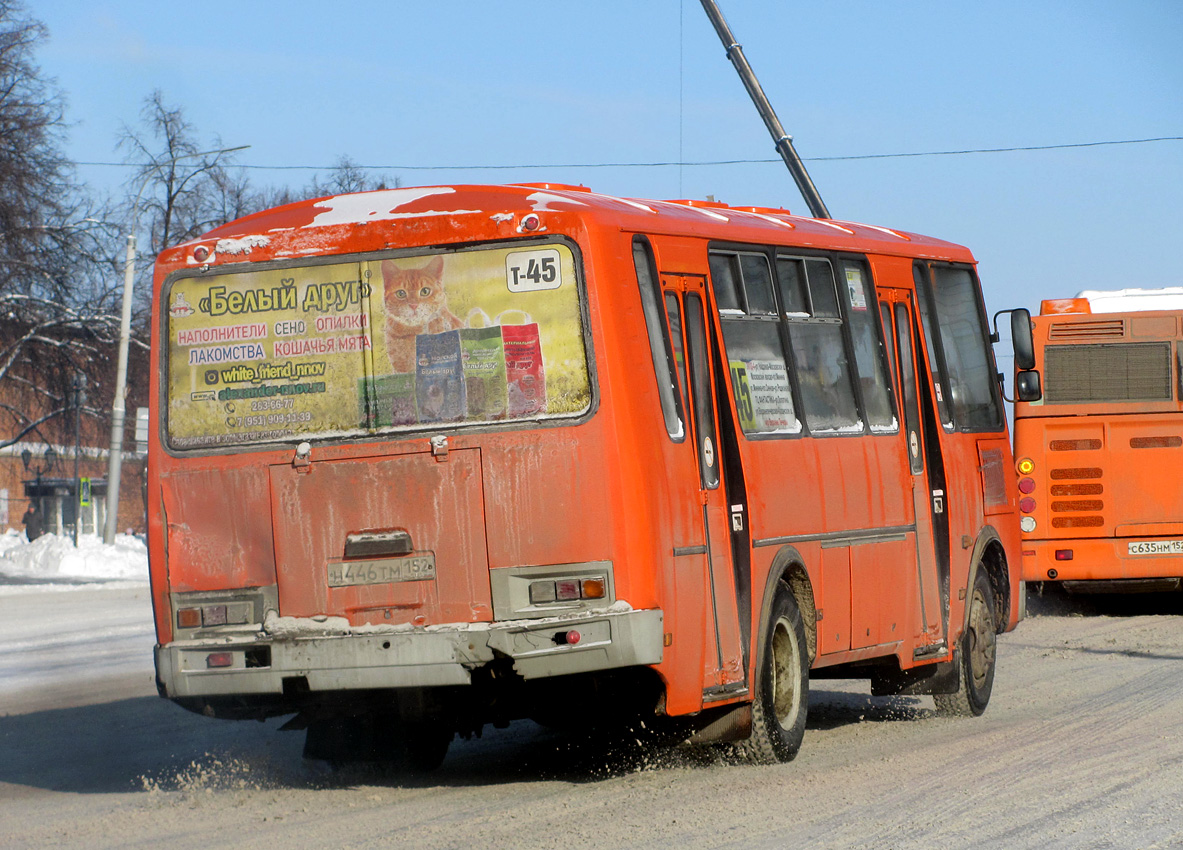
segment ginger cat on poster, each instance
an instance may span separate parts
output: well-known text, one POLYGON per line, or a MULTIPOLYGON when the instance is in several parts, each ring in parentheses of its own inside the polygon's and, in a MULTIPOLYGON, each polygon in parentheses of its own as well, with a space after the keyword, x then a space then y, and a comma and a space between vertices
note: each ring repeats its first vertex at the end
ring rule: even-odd
POLYGON ((424 266, 417 268, 402 268, 393 260, 382 261, 381 268, 384 285, 384 296, 386 315, 385 337, 388 356, 394 373, 406 373, 415 371, 416 339, 418 334, 438 333, 463 327, 463 322, 451 312, 447 306, 442 278, 444 260, 442 256, 436 256, 424 266))

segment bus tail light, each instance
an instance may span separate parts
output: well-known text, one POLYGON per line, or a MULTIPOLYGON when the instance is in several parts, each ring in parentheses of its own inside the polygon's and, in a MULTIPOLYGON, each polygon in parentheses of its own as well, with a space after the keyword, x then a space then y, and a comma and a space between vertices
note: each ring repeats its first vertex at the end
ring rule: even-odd
POLYGON ((1064 561, 1073 560, 1074 552, 1072 549, 1058 549, 1054 551, 1054 559, 1060 561, 1064 561))
POLYGON ((233 665, 233 654, 230 652, 217 652, 208 654, 206 661, 208 668, 225 668, 233 665))
POLYGON ((1035 467, 1034 462, 1028 458, 1022 458, 1017 463, 1017 468, 1021 475, 1028 476, 1033 472, 1035 467))
POLYGON ((548 603, 556 601, 556 589, 554 581, 535 581, 530 584, 529 589, 529 595, 530 603, 535 605, 548 603))
POLYGON ((1021 493, 1028 494, 1032 493, 1036 487, 1035 482, 1032 478, 1024 477, 1018 483, 1018 488, 1021 493))
POLYGON ((1033 513, 1036 507, 1036 501, 1032 498, 1028 496, 1019 500, 1019 509, 1024 513, 1033 513))
POLYGON ((1022 532, 1029 533, 1034 532, 1037 526, 1036 520, 1030 516, 1023 516, 1020 521, 1020 528, 1022 532))
POLYGON ((607 596, 607 580, 602 576, 587 578, 572 578, 539 580, 531 582, 529 586, 529 600, 532 605, 571 601, 602 599, 607 596))
POLYGON ((556 599, 559 601, 572 601, 580 599, 580 581, 573 579, 560 580, 555 581, 556 593, 556 599))
POLYGON ((177 628, 184 629, 231 625, 244 625, 250 622, 253 614, 253 605, 249 602, 230 602, 228 603, 202 605, 198 607, 178 608, 176 615, 177 628))

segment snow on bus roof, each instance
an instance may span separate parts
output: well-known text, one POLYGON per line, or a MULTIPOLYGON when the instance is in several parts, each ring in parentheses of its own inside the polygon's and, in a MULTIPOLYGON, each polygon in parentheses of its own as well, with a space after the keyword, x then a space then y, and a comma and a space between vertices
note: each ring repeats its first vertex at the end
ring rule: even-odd
MULTIPOLYGON (((680 221, 693 228, 704 220, 732 224, 751 231, 735 238, 760 240, 759 230, 795 231, 803 245, 828 243, 835 237, 871 241, 923 256, 932 251, 946 257, 957 255, 973 260, 967 249, 956 243, 880 226, 795 215, 786 209, 728 204, 711 200, 647 200, 600 194, 585 187, 551 183, 488 185, 450 185, 385 189, 304 200, 259 212, 221 226, 179 248, 184 252, 195 243, 215 238, 218 254, 249 254, 275 240, 270 249, 274 257, 320 251, 309 242, 310 228, 326 234, 336 228, 408 220, 483 215, 499 223, 511 222, 518 214, 583 210, 604 212, 616 216, 639 216, 650 221, 659 216, 670 224, 680 221)), ((190 265, 205 261, 188 257, 190 265)), ((633 224, 642 229, 652 224, 633 224)))
POLYGON ((1076 297, 1087 299, 1092 313, 1108 313, 1157 310, 1183 310, 1183 287, 1166 287, 1155 289, 1134 288, 1110 291, 1098 291, 1088 290, 1080 292, 1076 297))

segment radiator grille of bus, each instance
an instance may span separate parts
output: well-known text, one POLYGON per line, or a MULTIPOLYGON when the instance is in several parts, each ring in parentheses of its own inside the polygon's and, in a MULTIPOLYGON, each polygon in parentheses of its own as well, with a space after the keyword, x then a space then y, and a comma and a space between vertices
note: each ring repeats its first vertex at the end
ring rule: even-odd
POLYGON ((1086 338, 1120 338, 1124 336, 1124 322, 1120 319, 1114 320, 1104 320, 1066 323, 1062 322, 1050 323, 1048 334, 1050 340, 1068 340, 1086 338))
POLYGON ((1102 448, 1102 442, 1098 439, 1080 439, 1066 440, 1063 439, 1050 441, 1049 448, 1052 451, 1073 451, 1098 450, 1102 448))
POLYGON ((1173 399, 1171 349, 1169 342, 1046 346, 1044 353, 1045 378, 1044 385, 1046 402, 1050 404, 1121 402, 1137 400, 1154 401, 1169 401, 1173 399))
POLYGON ((1157 448, 1178 448, 1183 446, 1183 438, 1175 435, 1169 436, 1135 437, 1130 439, 1130 446, 1134 449, 1157 448))
MULTIPOLYGON (((1104 502, 1100 499, 1054 499, 1049 506, 1052 514, 1071 514, 1053 516, 1051 522, 1053 528, 1094 528, 1104 526, 1104 518, 1098 514, 1104 510, 1104 502)), ((1103 469, 1094 467, 1078 467, 1074 468, 1052 468, 1048 474, 1052 481, 1068 482, 1050 485, 1051 495, 1061 497, 1099 495, 1103 493, 1103 484, 1099 481, 1103 476, 1103 469)))

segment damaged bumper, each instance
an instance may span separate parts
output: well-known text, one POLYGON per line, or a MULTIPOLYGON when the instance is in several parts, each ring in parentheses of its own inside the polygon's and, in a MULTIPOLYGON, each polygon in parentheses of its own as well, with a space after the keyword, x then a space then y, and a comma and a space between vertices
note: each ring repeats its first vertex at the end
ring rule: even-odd
POLYGON ((658 610, 628 610, 567 618, 433 627, 411 630, 364 627, 337 634, 269 635, 265 630, 242 636, 181 640, 156 648, 157 679, 162 695, 174 699, 375 689, 470 685, 472 671, 499 658, 509 658, 523 680, 661 663, 663 646, 662 612, 658 610))

